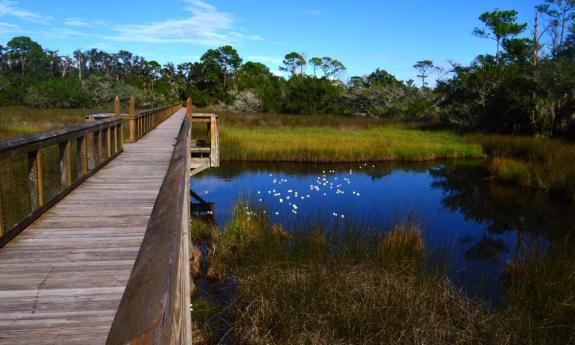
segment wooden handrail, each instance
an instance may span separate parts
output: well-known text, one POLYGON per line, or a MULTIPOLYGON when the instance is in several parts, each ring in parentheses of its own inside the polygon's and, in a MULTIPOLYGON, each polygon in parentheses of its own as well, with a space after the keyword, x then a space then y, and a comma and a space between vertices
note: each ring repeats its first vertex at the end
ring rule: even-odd
POLYGON ((51 207, 123 151, 120 135, 122 123, 121 119, 106 119, 106 120, 75 125, 43 133, 29 135, 7 140, 0 142, 0 162, 3 166, 3 175, 0 179, 0 247, 2 247, 51 207), (58 181, 45 181, 46 164, 44 160, 44 150, 56 145, 57 151, 52 155, 57 155, 57 165, 52 169, 57 169, 60 176, 58 181), (18 200, 26 200, 26 195, 21 195, 25 191, 9 189, 27 184, 30 204, 20 210, 16 210, 15 205, 19 204, 18 200), (18 161, 24 159, 27 169, 27 174, 23 175, 18 169, 18 161), (46 193, 49 183, 58 185, 56 193, 46 193), (12 211, 12 218, 8 224, 7 209, 12 211))
POLYGON ((170 116, 180 109, 181 105, 177 104, 152 109, 138 112, 137 114, 135 111, 135 102, 132 96, 130 100, 129 111, 128 117, 130 133, 130 142, 135 142, 141 138, 170 116))
POLYGON ((189 183, 191 122, 185 118, 180 130, 167 172, 156 200, 140 250, 107 339, 107 345, 126 344, 191 344, 189 256, 188 239, 189 213, 189 183))
POLYGON ((26 135, 6 140, 0 141, 0 159, 6 158, 24 152, 29 152, 69 139, 82 136, 86 134, 91 133, 101 129, 106 128, 120 124, 121 120, 117 119, 107 119, 99 121, 68 126, 63 128, 41 133, 26 135))
MULTIPOLYGON (((125 121, 130 121, 130 142, 137 141, 177 111, 181 106, 179 104, 152 109, 136 113, 134 97, 130 101, 130 113, 127 118, 120 114, 121 108, 120 100, 117 96, 114 102, 114 117, 71 126, 47 132, 18 137, 0 142, 0 162, 3 166, 5 175, 0 178, 0 248, 81 183, 122 152, 124 139, 123 126, 125 121), (57 146, 60 179, 56 194, 51 190, 47 192, 47 185, 53 185, 55 181, 46 181, 45 176, 49 171, 46 166, 44 150, 53 145, 57 146), (12 190, 27 184, 30 201, 28 205, 21 205, 17 199, 25 199, 21 190, 12 190), (18 169, 18 159, 26 159, 27 173, 25 177, 18 169), (3 185, 7 195, 3 195, 3 185)), ((51 159, 57 153, 52 153, 51 159)))

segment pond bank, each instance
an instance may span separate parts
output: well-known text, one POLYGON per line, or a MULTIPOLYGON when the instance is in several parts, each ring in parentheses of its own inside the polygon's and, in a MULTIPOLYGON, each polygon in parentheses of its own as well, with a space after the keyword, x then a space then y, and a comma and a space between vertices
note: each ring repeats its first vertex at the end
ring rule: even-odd
POLYGON ((192 243, 208 243, 206 257, 211 265, 201 274, 221 303, 215 306, 202 296, 193 302, 197 334, 204 334, 205 344, 217 343, 221 333, 221 325, 214 331, 213 324, 226 325, 227 343, 368 343, 377 343, 384 334, 391 344, 400 344, 410 340, 433 343, 521 344, 523 333, 542 344, 567 343, 575 335, 572 300, 575 296, 575 251, 570 236, 573 232, 573 206, 550 201, 545 194, 490 182, 488 166, 475 160, 467 162, 342 164, 223 163, 221 168, 195 176, 191 186, 207 200, 214 203, 213 223, 194 222, 192 243), (236 208, 236 200, 250 200, 250 206, 242 204, 236 208), (377 323, 385 326, 378 332, 377 323))
POLYGON ((379 344, 383 338, 387 344, 421 343, 500 344, 524 344, 527 338, 534 344, 560 344, 573 342, 575 335, 573 300, 575 296, 575 275, 575 256, 569 251, 555 251, 550 255, 532 253, 523 259, 509 262, 505 279, 505 297, 501 306, 494 310, 482 302, 470 299, 453 286, 439 266, 430 265, 417 223, 398 223, 389 231, 382 233, 348 230, 338 232, 328 231, 319 224, 315 230, 289 234, 260 211, 241 203, 236 206, 232 220, 226 224, 221 234, 209 224, 198 222, 191 229, 192 239, 211 242, 210 267, 206 276, 214 285, 226 288, 228 278, 238 285, 227 305, 214 306, 201 297, 193 301, 193 318, 198 344, 221 344, 221 330, 213 328, 214 320, 226 320, 226 343, 249 344, 337 344, 342 343, 379 344))

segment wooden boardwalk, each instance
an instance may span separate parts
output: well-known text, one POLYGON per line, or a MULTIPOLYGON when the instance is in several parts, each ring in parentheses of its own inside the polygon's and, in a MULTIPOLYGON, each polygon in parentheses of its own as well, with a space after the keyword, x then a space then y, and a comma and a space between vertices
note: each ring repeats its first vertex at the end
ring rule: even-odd
POLYGON ((157 196, 168 168, 176 139, 185 116, 185 109, 181 109, 136 143, 124 145, 124 152, 72 192, 4 247, 0 249, 0 344, 104 344, 138 253, 157 196))

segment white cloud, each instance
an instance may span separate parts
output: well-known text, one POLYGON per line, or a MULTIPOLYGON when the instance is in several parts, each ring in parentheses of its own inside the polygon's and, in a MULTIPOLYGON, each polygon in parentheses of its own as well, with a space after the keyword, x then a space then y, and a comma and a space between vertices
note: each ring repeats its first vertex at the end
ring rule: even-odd
POLYGON ((85 38, 93 36, 87 33, 75 30, 65 29, 56 28, 46 31, 41 32, 37 33, 47 37, 54 38, 63 39, 71 37, 84 38, 85 38))
POLYGON ((87 20, 75 18, 66 18, 64 22, 65 26, 78 27, 90 27, 103 26, 107 25, 107 22, 98 20, 87 20))
POLYGON ((220 11, 214 6, 200 0, 182 0, 186 5, 184 10, 192 14, 191 16, 179 19, 169 19, 161 21, 143 24, 131 25, 123 25, 115 27, 116 35, 107 37, 108 39, 125 42, 162 43, 172 43, 195 44, 214 46, 226 44, 234 44, 242 41, 249 40, 258 41, 263 39, 259 36, 255 35, 246 35, 235 30, 233 17, 228 13, 220 11))
POLYGON ((283 62, 283 58, 279 57, 272 56, 256 55, 252 55, 254 56, 249 56, 248 55, 247 60, 251 61, 277 65, 281 64, 283 62))
POLYGON ((0 34, 5 34, 19 30, 19 28, 17 25, 1 22, 0 23, 0 34))
POLYGON ((0 0, 0 16, 10 16, 32 21, 40 23, 46 23, 52 20, 52 17, 46 16, 41 15, 18 7, 18 2, 10 0, 0 0))
POLYGON ((64 24, 68 26, 79 27, 88 27, 92 26, 92 24, 82 20, 73 18, 67 18, 64 22, 64 24))

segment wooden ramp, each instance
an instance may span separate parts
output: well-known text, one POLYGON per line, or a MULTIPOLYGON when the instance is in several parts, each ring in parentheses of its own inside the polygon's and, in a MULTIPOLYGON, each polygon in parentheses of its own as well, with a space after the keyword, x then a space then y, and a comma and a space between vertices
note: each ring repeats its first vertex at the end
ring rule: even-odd
POLYGON ((0 344, 104 344, 115 316, 143 239, 155 201, 167 171, 177 136, 185 116, 185 109, 181 109, 136 143, 124 145, 124 152, 77 188, 4 247, 0 249, 0 344))

